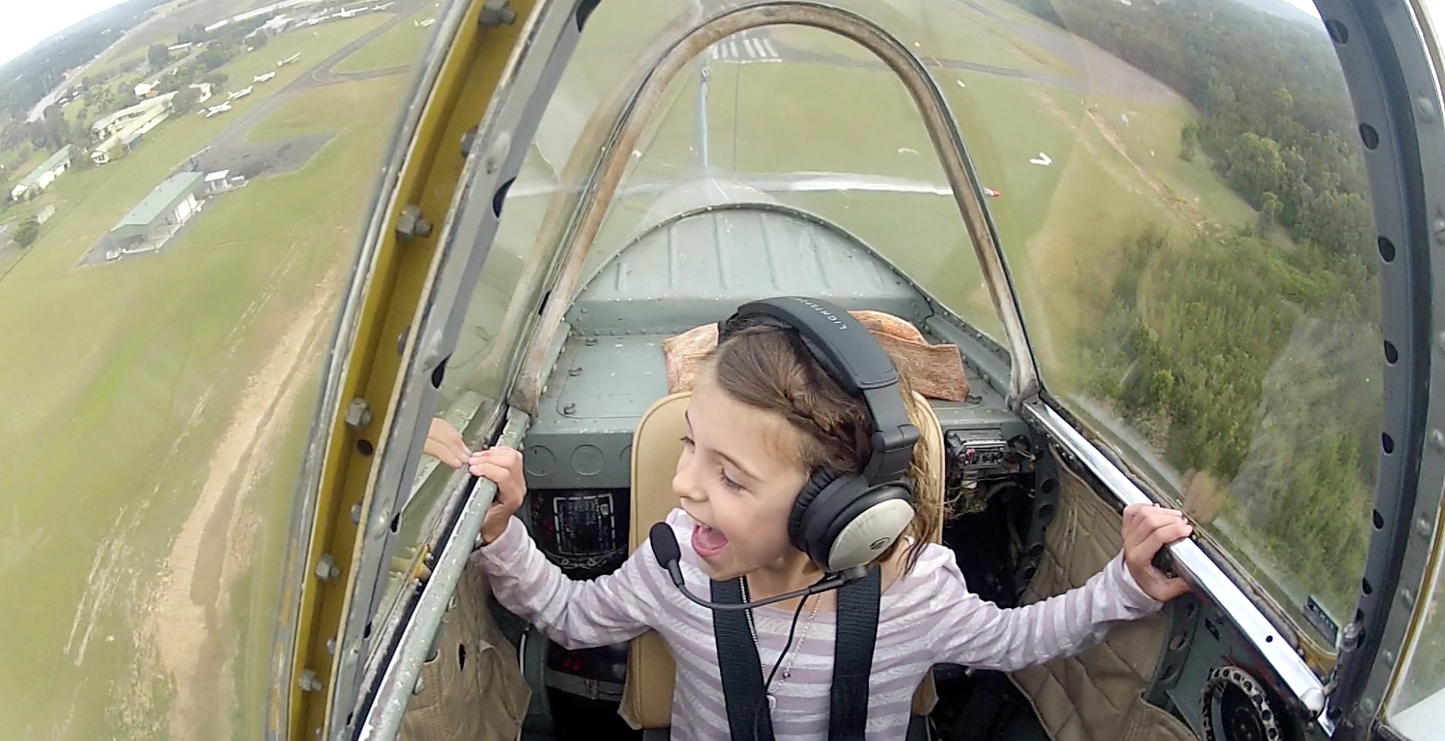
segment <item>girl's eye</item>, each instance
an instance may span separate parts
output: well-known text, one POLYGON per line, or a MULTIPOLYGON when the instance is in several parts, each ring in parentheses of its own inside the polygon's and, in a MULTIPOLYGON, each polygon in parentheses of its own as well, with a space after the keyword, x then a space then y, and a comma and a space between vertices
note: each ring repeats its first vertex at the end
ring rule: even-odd
POLYGON ((685 447, 691 447, 695 444, 690 436, 685 435, 680 438, 685 447))
POLYGON ((734 491, 738 491, 742 489, 742 485, 734 481, 728 477, 725 471, 720 471, 720 479, 724 486, 730 490, 734 491))

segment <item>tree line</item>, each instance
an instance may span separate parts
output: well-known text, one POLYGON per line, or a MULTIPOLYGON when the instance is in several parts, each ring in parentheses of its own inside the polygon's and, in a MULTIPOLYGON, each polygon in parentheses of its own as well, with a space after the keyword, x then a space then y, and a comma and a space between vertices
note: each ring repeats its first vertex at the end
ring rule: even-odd
POLYGON ((90 16, 0 66, 0 110, 10 118, 24 118, 27 112, 62 82, 66 73, 89 62, 121 37, 124 33, 149 17, 154 7, 165 0, 130 0, 90 16))

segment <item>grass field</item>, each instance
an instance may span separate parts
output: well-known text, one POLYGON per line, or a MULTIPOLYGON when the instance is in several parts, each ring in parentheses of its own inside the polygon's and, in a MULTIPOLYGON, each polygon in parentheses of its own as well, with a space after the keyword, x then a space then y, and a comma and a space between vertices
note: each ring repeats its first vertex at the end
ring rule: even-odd
POLYGON ((222 117, 190 116, 166 122, 137 151, 113 164, 65 176, 26 210, 57 204, 57 215, 22 259, 0 266, 1 355, 0 390, 7 412, 0 421, 0 479, 25 483, 27 491, 0 520, 14 519, 35 535, 23 552, 0 550, 0 590, 28 598, 4 602, 0 614, 9 623, 31 626, 20 640, 1 643, 0 725, 57 738, 255 738, 268 671, 279 568, 301 442, 314 405, 319 359, 334 319, 342 269, 355 249, 382 148, 390 132, 405 76, 325 87, 282 108, 283 114, 344 102, 351 116, 319 122, 339 133, 302 171, 263 180, 210 202, 185 233, 160 255, 77 271, 75 260, 164 176, 236 119, 333 51, 386 19, 372 16, 331 23, 276 42, 223 68, 237 88, 297 50, 304 56, 222 117))
POLYGON ((336 65, 333 71, 339 74, 346 74, 391 68, 410 64, 419 58, 421 51, 430 38, 433 27, 421 28, 413 26, 412 22, 435 16, 437 9, 427 4, 419 9, 336 65))
MULTIPOLYGON (((1196 115, 1182 100, 1148 103, 1116 100, 1094 91, 1085 77, 1071 90, 1015 76, 934 68, 933 72, 959 126, 982 184, 1005 194, 988 202, 1045 367, 1061 379, 1072 375, 1071 349, 1057 350, 1050 336, 1069 336, 1079 328, 1076 296, 1080 284, 1096 279, 1125 232, 1151 220, 1186 229, 1253 223, 1255 213, 1211 173, 1203 156, 1190 163, 1178 158, 1178 130, 1196 115), (1049 167, 1030 163, 1041 151, 1052 157, 1049 167)), ((891 73, 819 63, 790 62, 782 64, 712 64, 709 91, 710 152, 714 168, 737 173, 830 172, 880 175, 942 185, 946 181, 912 101, 891 73)), ((778 198, 830 219, 854 232, 970 321, 998 337, 1002 332, 954 203, 946 196, 857 192, 775 194, 778 198)), ((895 10, 927 19, 955 14, 959 24, 927 23, 939 57, 1068 78, 1073 67, 1017 37, 986 31, 1002 23, 959 3, 946 7, 895 6, 895 10)), ((624 183, 661 178, 683 181, 698 174, 697 73, 685 71, 660 102, 660 119, 649 123, 624 183)), ((557 94, 584 114, 621 79, 629 57, 602 44, 587 50, 587 70, 570 70, 557 94)), ((615 204, 588 263, 595 267, 618 248, 656 196, 634 196, 615 204)), ((775 28, 768 31, 782 45, 804 40, 809 51, 841 52, 851 44, 811 29, 775 28)), ((1011 23, 1037 24, 994 2, 996 12, 1011 23)), ((845 57, 867 56, 856 46, 845 57)))

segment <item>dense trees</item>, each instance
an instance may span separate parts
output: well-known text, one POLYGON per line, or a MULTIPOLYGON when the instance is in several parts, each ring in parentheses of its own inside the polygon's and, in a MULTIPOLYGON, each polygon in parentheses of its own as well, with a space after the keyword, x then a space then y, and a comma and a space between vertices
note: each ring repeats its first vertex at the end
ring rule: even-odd
POLYGON ((147 53, 147 60, 153 69, 158 70, 165 67, 170 62, 170 56, 167 45, 158 43, 150 46, 147 53))
POLYGON ((1088 386, 1149 440, 1179 472, 1203 471, 1229 491, 1223 513, 1286 573, 1285 590, 1297 605, 1312 593, 1339 619, 1352 613, 1368 536, 1382 410, 1377 250, 1357 132, 1337 59, 1322 26, 1269 15, 1228 0, 1136 1, 1128 5, 1112 0, 1013 0, 1020 5, 1121 57, 1180 92, 1201 114, 1179 132, 1181 158, 1204 157, 1220 179, 1258 211, 1257 222, 1211 233, 1170 234, 1146 224, 1125 238, 1120 266, 1084 341, 1088 386), (1275 229, 1288 233, 1291 245, 1270 242, 1275 229))
POLYGON ((1231 235, 1167 235, 1156 227, 1143 227, 1128 244, 1109 296, 1097 309, 1103 318, 1086 340, 1091 391, 1112 400, 1123 419, 1150 436, 1152 444, 1180 471, 1204 471, 1226 484, 1237 523, 1248 527, 1296 580, 1292 588, 1314 592, 1335 615, 1349 615, 1362 564, 1377 452, 1370 444, 1380 427, 1380 335, 1373 315, 1374 288, 1364 268, 1318 250, 1286 251, 1242 231, 1231 235))

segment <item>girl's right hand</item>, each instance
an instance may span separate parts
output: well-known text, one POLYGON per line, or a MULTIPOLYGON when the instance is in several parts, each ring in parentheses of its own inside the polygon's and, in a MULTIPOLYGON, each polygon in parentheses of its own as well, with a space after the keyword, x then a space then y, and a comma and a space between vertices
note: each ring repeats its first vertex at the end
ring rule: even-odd
POLYGON ((526 494, 526 484, 523 472, 521 452, 509 447, 497 446, 471 454, 469 469, 472 474, 490 480, 497 485, 497 495, 485 515, 480 535, 482 544, 489 544, 504 533, 513 514, 519 509, 526 494))

